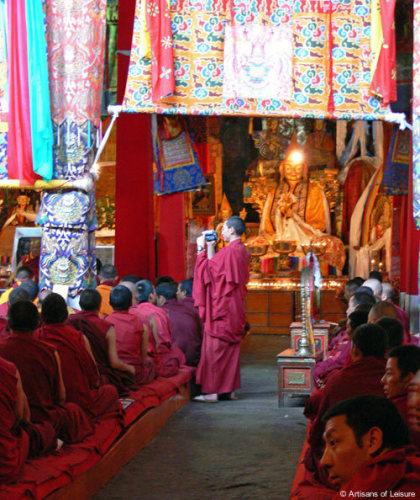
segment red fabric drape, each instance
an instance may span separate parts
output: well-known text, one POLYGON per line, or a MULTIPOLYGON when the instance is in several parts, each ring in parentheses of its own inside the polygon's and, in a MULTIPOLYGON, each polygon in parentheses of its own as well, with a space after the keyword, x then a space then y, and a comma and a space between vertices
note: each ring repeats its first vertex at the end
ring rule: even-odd
POLYGON ((8 157, 8 173, 10 179, 21 179, 24 183, 33 184, 39 177, 33 172, 29 92, 27 60, 27 45, 25 0, 7 0, 8 24, 8 60, 9 82, 9 125, 7 153, 8 157))

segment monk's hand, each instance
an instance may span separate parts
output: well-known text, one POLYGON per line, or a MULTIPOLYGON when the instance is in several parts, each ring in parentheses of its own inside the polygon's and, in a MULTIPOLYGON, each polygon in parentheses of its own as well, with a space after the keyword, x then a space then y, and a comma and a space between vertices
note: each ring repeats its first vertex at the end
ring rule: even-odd
POLYGON ((205 249, 205 242, 204 235, 200 235, 197 239, 196 241, 197 245, 197 252, 198 254, 204 251, 205 249))

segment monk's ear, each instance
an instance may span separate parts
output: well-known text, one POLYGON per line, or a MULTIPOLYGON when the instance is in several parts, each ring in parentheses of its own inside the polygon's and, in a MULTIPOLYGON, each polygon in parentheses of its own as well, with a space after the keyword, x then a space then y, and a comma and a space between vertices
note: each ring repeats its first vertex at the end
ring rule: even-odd
POLYGON ((364 441, 367 446, 368 454, 373 457, 378 454, 378 452, 382 449, 383 445, 383 433, 380 428, 375 426, 375 427, 370 428, 363 438, 364 441))
POLYGON ((352 342, 351 347, 351 355, 352 361, 356 361, 360 360, 362 356, 360 351, 358 347, 352 342))

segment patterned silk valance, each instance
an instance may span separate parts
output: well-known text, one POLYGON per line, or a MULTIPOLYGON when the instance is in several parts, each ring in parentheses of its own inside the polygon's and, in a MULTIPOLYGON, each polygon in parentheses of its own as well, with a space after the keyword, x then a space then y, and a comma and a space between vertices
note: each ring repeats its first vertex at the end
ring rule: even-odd
POLYGON ((247 115, 361 119, 382 119, 389 110, 371 91, 373 71, 375 92, 390 96, 395 85, 395 74, 388 71, 390 58, 383 57, 384 46, 371 34, 382 28, 380 16, 371 24, 371 0, 312 1, 278 0, 229 1, 183 0, 172 1, 168 11, 167 0, 137 0, 129 73, 123 105, 125 111, 152 113, 222 115, 247 115), (148 27, 160 16, 171 19, 171 32, 169 38, 166 30, 159 45, 154 37, 158 31, 149 32, 148 27), (175 79, 175 90, 168 96, 168 84, 158 99, 152 89, 152 73, 154 85, 159 77, 168 82, 172 76, 170 64, 172 59, 175 79), (381 67, 385 58, 388 67, 381 67))

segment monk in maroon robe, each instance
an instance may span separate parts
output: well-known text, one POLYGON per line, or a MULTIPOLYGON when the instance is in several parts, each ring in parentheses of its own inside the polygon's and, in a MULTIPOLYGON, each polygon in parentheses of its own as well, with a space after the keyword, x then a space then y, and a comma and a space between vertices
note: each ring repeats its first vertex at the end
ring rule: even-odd
POLYGON ((316 409, 309 398, 306 405, 310 410, 311 415, 316 414, 311 424, 308 439, 310 447, 305 458, 305 466, 314 474, 316 479, 327 484, 325 472, 319 465, 319 461, 322 455, 324 446, 323 435, 324 429, 323 414, 335 404, 346 399, 362 394, 370 394, 383 395, 381 379, 385 370, 385 353, 387 345, 385 331, 379 326, 372 324, 358 326, 353 335, 351 352, 352 364, 345 367, 331 376, 324 387, 317 396, 316 409))
MULTIPOLYGON (((162 283, 156 287, 157 298, 159 306, 166 310, 168 315, 171 328, 172 338, 172 344, 182 350, 186 357, 186 364, 190 366, 197 366, 200 358, 202 339, 202 324, 197 310, 194 306, 192 297, 188 297, 178 300, 176 290, 172 284, 166 283, 162 283)), ((186 292, 181 288, 181 294, 186 292)), ((178 285, 181 287, 183 282, 178 285)), ((188 282, 193 280, 184 280, 188 282)))
MULTIPOLYGON (((420 368, 420 347, 412 345, 405 345, 396 347, 389 352, 385 372, 381 380, 384 388, 385 395, 396 405, 404 419, 408 424, 408 412, 407 403, 408 389, 416 373, 420 368)), ((420 431, 411 428, 410 432, 413 444, 420 450, 420 431)))
POLYGON ((23 389, 19 373, 14 364, 0 357, 0 481, 4 482, 16 480, 27 458, 35 457, 53 451, 57 446, 57 439, 55 431, 49 423, 39 424, 31 424, 29 407, 23 389))
POLYGON ((156 292, 152 283, 148 280, 142 280, 137 283, 139 304, 130 308, 129 312, 135 315, 140 321, 145 332, 149 331, 148 354, 153 360, 158 370, 159 376, 170 377, 178 373, 180 366, 185 364, 185 355, 180 349, 172 345, 172 338, 169 320, 167 313, 156 305, 156 292))
POLYGON ((110 385, 99 385, 99 374, 88 342, 79 331, 65 323, 68 317, 67 307, 63 297, 53 292, 44 299, 42 306, 42 318, 44 323, 37 332, 37 337, 53 345, 57 350, 60 357, 64 383, 68 401, 78 404, 92 417, 99 417, 103 415, 112 413, 119 414, 121 408, 118 398, 118 393, 115 387, 110 385))
POLYGON ((91 289, 86 289, 81 293, 79 303, 82 310, 68 317, 68 323, 85 335, 89 342, 100 374, 102 383, 114 385, 117 389, 120 396, 127 395, 130 389, 135 388, 135 375, 136 371, 135 367, 123 361, 118 355, 116 339, 115 328, 109 322, 99 317, 99 313, 101 301, 101 296, 97 290, 91 289))
POLYGON ((65 391, 58 354, 51 346, 33 336, 35 330, 39 325, 39 314, 35 305, 30 302, 21 301, 12 305, 9 310, 9 326, 11 333, 5 344, 0 345, 0 355, 17 366, 21 376, 24 391, 27 396, 33 422, 40 422, 49 421, 54 428, 59 439, 66 443, 74 443, 80 441, 94 430, 87 415, 76 403, 65 403, 65 391))
MULTIPOLYGON (((326 444, 321 463, 328 472, 330 481, 341 490, 333 496, 334 500, 339 499, 366 496, 378 498, 408 498, 417 498, 420 494, 420 457, 414 448, 409 445, 410 439, 407 425, 393 404, 385 398, 371 395, 365 395, 343 401, 330 409, 324 416, 325 424, 324 440, 326 444), (366 425, 360 425, 361 421, 366 425)), ((299 496, 299 498, 307 498, 313 500, 313 496, 299 496)))
POLYGON ((241 236, 245 230, 245 225, 241 217, 233 216, 225 221, 222 231, 222 236, 227 245, 215 253, 216 240, 207 241, 207 257, 204 249, 204 237, 200 236, 197 240, 197 247, 198 253, 194 275, 193 296, 204 326, 204 331, 201 355, 196 377, 197 383, 201 384, 202 392, 208 396, 197 396, 196 401, 217 401, 219 394, 228 393, 231 399, 235 398, 234 391, 240 387, 240 343, 245 333, 246 324, 245 305, 246 287, 249 277, 248 267, 250 256, 241 241, 241 236))
POLYGON ((137 385, 145 384, 153 380, 157 375, 157 370, 152 360, 147 355, 148 339, 148 335, 144 333, 140 320, 134 315, 128 312, 132 304, 132 292, 126 287, 118 284, 111 292, 110 299, 110 303, 114 310, 112 314, 107 317, 106 321, 114 327, 116 336, 116 343, 118 354, 121 359, 135 368, 135 381, 137 385))

